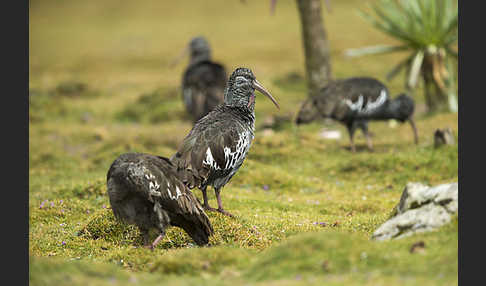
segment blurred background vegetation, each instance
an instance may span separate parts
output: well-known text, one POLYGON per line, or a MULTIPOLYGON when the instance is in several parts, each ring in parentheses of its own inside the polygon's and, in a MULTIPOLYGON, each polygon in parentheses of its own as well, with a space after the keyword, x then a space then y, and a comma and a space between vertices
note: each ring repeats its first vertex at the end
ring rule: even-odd
MULTIPOLYGON (((305 285, 326 283, 332 285, 457 285, 457 222, 435 232, 394 242, 374 243, 367 240, 374 229, 385 221, 408 181, 419 181, 433 185, 457 180, 458 156, 457 145, 433 148, 433 133, 436 128, 450 127, 457 137, 457 113, 442 112, 428 113, 423 88, 414 91, 420 145, 414 146, 411 128, 389 122, 370 123, 370 130, 374 133, 375 153, 366 152, 361 134, 356 137, 358 152, 352 155, 346 148, 349 139, 344 136, 337 140, 325 140, 320 135, 323 126, 345 132, 344 127, 332 122, 320 122, 296 128, 291 122, 301 102, 308 96, 304 48, 297 2, 279 0, 272 15, 269 1, 250 0, 178 1, 128 0, 42 1, 30 0, 29 5, 29 227, 30 280, 33 285, 75 285, 136 284, 203 285, 252 284, 305 285), (232 219, 209 213, 216 232, 209 248, 195 248, 183 231, 172 227, 164 241, 153 253, 137 247, 136 230, 113 221, 106 192, 105 176, 111 162, 122 153, 132 151, 171 156, 192 125, 183 107, 180 92, 182 74, 188 59, 174 68, 167 67, 196 35, 204 35, 211 45, 214 60, 223 63, 230 72, 239 65, 251 68, 259 80, 279 101, 281 109, 278 113, 270 101, 257 99, 255 140, 244 165, 222 192, 227 206, 237 217, 232 219), (418 240, 425 241, 427 248, 424 254, 411 254, 408 249, 418 240)), ((327 10, 323 0, 322 19, 327 35, 333 77, 370 76, 386 82, 392 94, 404 91, 408 75, 405 68, 389 81, 385 80, 391 68, 410 57, 409 50, 358 57, 348 57, 346 50, 378 45, 400 46, 403 42, 380 31, 359 15, 358 11, 373 12, 371 4, 381 3, 374 0, 335 0, 327 10)))
POLYGON ((458 111, 457 92, 457 73, 458 53, 457 49, 458 31, 458 11, 457 0, 423 0, 405 1, 381 0, 371 6, 374 13, 361 12, 363 16, 375 27, 386 34, 400 41, 400 45, 390 46, 383 45, 347 51, 349 55, 357 55, 386 53, 406 50, 411 52, 410 56, 396 65, 387 75, 387 79, 391 79, 403 69, 407 72, 405 86, 408 91, 413 92, 421 80, 424 91, 424 95, 428 112, 434 112, 448 110, 454 112, 458 111))

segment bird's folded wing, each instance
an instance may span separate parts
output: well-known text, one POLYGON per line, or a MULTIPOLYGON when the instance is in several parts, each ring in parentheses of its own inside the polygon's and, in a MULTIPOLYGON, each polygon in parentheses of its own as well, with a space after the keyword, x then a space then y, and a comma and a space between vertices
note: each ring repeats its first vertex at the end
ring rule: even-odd
POLYGON ((213 86, 220 86, 225 87, 227 80, 227 75, 224 67, 220 64, 209 61, 204 61, 191 66, 186 70, 183 79, 183 84, 189 86, 202 86, 206 87, 213 86))
POLYGON ((388 93, 386 89, 382 89, 379 93, 367 94, 363 94, 355 92, 350 93, 343 99, 343 103, 351 112, 355 112, 357 116, 364 116, 369 115, 378 110, 388 99, 388 93))
POLYGON ((202 209, 198 201, 190 191, 177 177, 174 166, 168 159, 161 157, 144 154, 139 157, 139 160, 130 162, 127 171, 127 177, 135 186, 134 190, 146 197, 149 201, 160 204, 165 209, 173 213, 188 214, 194 214, 199 213, 202 209))
POLYGON ((209 125, 202 128, 197 128, 193 129, 183 142, 177 153, 172 157, 172 161, 181 169, 187 168, 192 170, 204 180, 208 178, 211 172, 217 171, 224 172, 230 172, 238 159, 240 159, 244 152, 245 143, 249 144, 248 140, 245 138, 244 129, 236 124, 225 124, 224 120, 213 122, 209 125))

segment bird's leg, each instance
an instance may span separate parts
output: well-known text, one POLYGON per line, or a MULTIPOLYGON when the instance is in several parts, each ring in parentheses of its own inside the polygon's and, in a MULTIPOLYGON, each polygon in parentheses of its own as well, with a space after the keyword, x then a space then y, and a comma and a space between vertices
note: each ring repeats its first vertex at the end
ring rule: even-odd
POLYGON ((347 127, 350 139, 350 147, 352 152, 355 153, 356 151, 353 138, 355 130, 355 126, 354 128, 353 123, 351 123, 346 125, 347 127))
POLYGON ((361 126, 362 131, 365 136, 367 142, 367 146, 369 150, 369 151, 373 151, 373 146, 372 141, 370 135, 368 131, 368 127, 366 123, 362 123, 361 126))
POLYGON ((203 196, 203 201, 204 199, 203 205, 204 209, 210 211, 217 211, 216 209, 209 206, 207 194, 207 186, 205 186, 201 189, 203 196))
POLYGON ((365 135, 367 142, 367 144, 369 151, 373 151, 374 149, 373 150, 373 145, 370 137, 368 132, 366 132, 365 135))
POLYGON ((143 240, 144 247, 149 248, 150 248, 149 231, 146 229, 139 229, 143 240))
POLYGON ((152 251, 155 247, 160 241, 161 240, 164 238, 165 234, 165 232, 163 232, 152 242, 151 247, 152 251))
POLYGON ((409 118, 408 121, 409 121, 412 128, 414 134, 414 138, 415 144, 418 144, 419 142, 417 129, 414 121, 412 118, 409 118))
POLYGON ((354 144, 353 137, 354 136, 350 135, 350 147, 352 152, 355 153, 356 151, 355 145, 354 144))
POLYGON ((228 212, 223 209, 222 202, 220 196, 220 190, 218 187, 216 190, 215 188, 215 193, 217 200, 218 204, 218 208, 217 211, 228 216, 233 217, 235 217, 230 213, 228 212))
POLYGON ((165 235, 165 231, 161 231, 161 232, 157 238, 150 244, 150 243, 145 244, 144 247, 149 249, 153 251, 155 247, 160 241, 161 240, 163 239, 165 235))

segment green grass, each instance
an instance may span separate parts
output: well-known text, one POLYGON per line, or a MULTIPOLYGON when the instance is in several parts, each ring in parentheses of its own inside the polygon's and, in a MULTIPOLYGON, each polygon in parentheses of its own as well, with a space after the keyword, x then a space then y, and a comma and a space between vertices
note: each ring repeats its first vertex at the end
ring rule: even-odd
MULTIPOLYGON (((344 285, 457 285, 457 220, 437 231, 388 242, 369 241, 370 235, 390 214, 407 182, 416 181, 434 185, 458 180, 458 145, 433 149, 433 131, 450 126, 457 138, 457 114, 442 113, 424 116, 422 95, 417 95, 417 121, 420 143, 414 146, 411 126, 382 122, 370 123, 376 152, 366 152, 364 136, 356 134, 357 154, 349 153, 346 129, 339 124, 318 122, 297 128, 289 122, 306 96, 299 22, 294 1, 279 1, 275 16, 270 17, 267 1, 212 1, 201 3, 170 5, 165 1, 129 2, 107 1, 30 2, 29 97, 29 230, 30 281, 32 285, 126 285, 136 283, 150 285, 344 285), (215 231, 208 247, 198 247, 180 228, 169 228, 166 237, 153 252, 140 247, 139 233, 135 227, 118 223, 112 216, 106 191, 106 173, 112 161, 123 152, 138 151, 170 157, 190 129, 191 122, 185 113, 178 89, 185 63, 171 70, 166 67, 195 34, 206 34, 212 46, 215 59, 225 63, 230 70, 241 65, 252 68, 260 82, 277 98, 282 108, 279 113, 268 100, 258 97, 255 140, 242 167, 222 192, 223 204, 237 217, 229 218, 216 213, 208 213, 215 231), (261 128, 268 115, 284 118, 270 136, 261 128), (343 134, 340 140, 325 140, 318 136, 323 127, 337 129, 343 134), (409 253, 410 246, 417 241, 425 241, 425 252, 409 253)), ((364 7, 362 1, 333 1, 333 13, 323 12, 330 40, 334 77, 369 75, 383 80, 391 63, 400 60, 400 54, 348 59, 341 54, 345 49, 392 41, 367 25, 355 14, 355 8, 364 7)), ((394 94, 402 91, 403 81, 399 77, 388 84, 394 94)), ((217 205, 210 191, 210 205, 217 205)))

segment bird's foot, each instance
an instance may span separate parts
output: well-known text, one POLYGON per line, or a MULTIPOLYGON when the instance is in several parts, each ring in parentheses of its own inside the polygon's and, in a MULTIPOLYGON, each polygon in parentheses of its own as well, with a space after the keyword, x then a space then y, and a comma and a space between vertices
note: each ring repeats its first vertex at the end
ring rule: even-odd
POLYGON ((165 233, 160 234, 152 243, 146 243, 144 244, 144 248, 151 249, 149 250, 154 251, 155 246, 162 240, 165 235, 165 233))
POLYGON ((203 208, 207 211, 212 211, 219 212, 225 215, 230 217, 234 217, 234 215, 230 213, 223 209, 224 208, 218 207, 217 209, 215 208, 210 207, 208 204, 204 204, 206 205, 203 205, 203 208))
POLYGON ((154 245, 152 244, 146 244, 142 247, 152 250, 150 251, 154 251, 154 245))
POLYGON ((218 208, 217 211, 225 215, 230 217, 234 217, 234 215, 230 213, 223 209, 218 208))
POLYGON ((210 207, 209 205, 204 205, 203 208, 207 211, 218 211, 218 209, 210 207))

